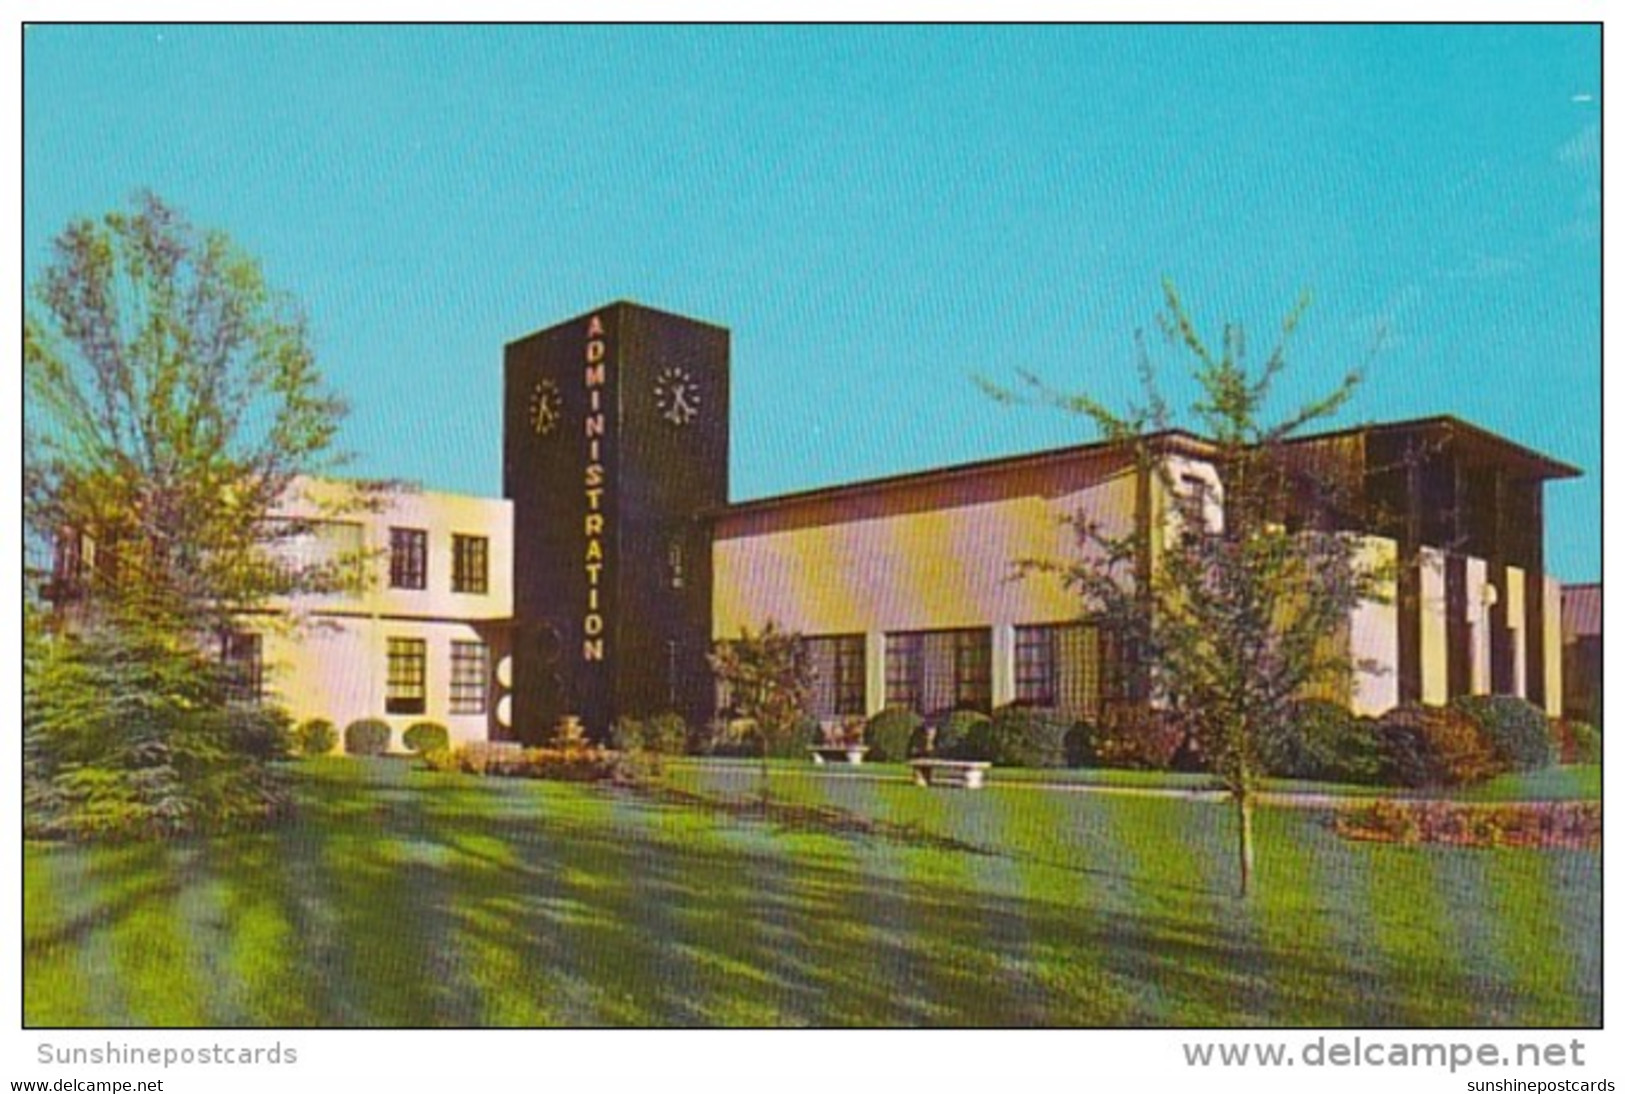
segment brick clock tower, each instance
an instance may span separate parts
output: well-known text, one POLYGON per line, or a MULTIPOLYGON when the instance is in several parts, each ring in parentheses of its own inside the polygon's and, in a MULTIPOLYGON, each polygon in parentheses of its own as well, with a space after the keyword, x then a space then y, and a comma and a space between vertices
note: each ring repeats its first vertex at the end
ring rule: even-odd
POLYGON ((710 644, 712 589, 711 545, 705 511, 726 504, 728 492, 729 334, 725 328, 619 301, 514 342, 505 347, 504 495, 514 503, 514 599, 512 736, 527 743, 542 740, 562 714, 579 714, 590 736, 603 739, 616 716, 676 711, 693 723, 711 716, 714 696, 706 657, 710 644))

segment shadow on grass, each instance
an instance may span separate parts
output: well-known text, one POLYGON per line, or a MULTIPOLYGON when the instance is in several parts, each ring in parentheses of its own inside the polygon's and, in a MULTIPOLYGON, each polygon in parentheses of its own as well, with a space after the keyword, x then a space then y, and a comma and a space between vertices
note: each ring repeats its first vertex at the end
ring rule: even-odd
MULTIPOLYGON (((1224 893, 1097 869, 1076 859, 1050 861, 831 806, 725 799, 670 788, 632 793, 601 788, 431 776, 380 765, 313 771, 300 782, 301 819, 281 832, 225 839, 212 847, 205 870, 226 886, 234 923, 252 914, 275 922, 280 951, 240 945, 259 980, 215 989, 221 1024, 373 1026, 1028 1026, 1392 1026, 1482 1024, 1481 1000, 1507 994, 1519 981, 1420 954, 1402 963, 1376 945, 1357 951, 1266 939, 1249 911, 1224 893), (978 864, 1005 863, 990 881, 978 864)), ((74 946, 139 914, 161 913, 196 876, 175 873, 161 856, 111 861, 96 876, 98 907, 29 936, 74 946)), ((1585 987, 1548 1018, 1555 1025, 1597 1021, 1600 997, 1585 987)))

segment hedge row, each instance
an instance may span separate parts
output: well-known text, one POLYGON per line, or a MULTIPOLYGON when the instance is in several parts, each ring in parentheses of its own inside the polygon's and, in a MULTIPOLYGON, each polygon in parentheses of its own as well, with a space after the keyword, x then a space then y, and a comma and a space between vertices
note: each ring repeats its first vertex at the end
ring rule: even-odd
POLYGON ((1377 719, 1359 718, 1338 704, 1322 701, 1300 702, 1288 727, 1264 743, 1263 759, 1266 770, 1273 775, 1314 780, 1413 787, 1456 786, 1480 781, 1506 772, 1535 770, 1555 763, 1594 763, 1600 760, 1600 737, 1591 726, 1547 718, 1539 708, 1523 699, 1507 696, 1458 697, 1446 706, 1403 704, 1377 719))
MULTIPOLYGON (((1414 787, 1463 785, 1511 771, 1529 771, 1555 763, 1599 763, 1602 742, 1596 729, 1582 722, 1548 718, 1530 702, 1507 696, 1460 697, 1447 706, 1403 705, 1376 719, 1355 716, 1340 704, 1316 699, 1298 703, 1286 727, 1260 742, 1260 759, 1266 774, 1305 780, 1414 787)), ((1051 710, 1012 704, 988 714, 965 709, 926 719, 904 708, 887 708, 867 720, 847 719, 839 726, 822 729, 810 718, 786 739, 772 742, 770 756, 805 759, 807 747, 823 740, 867 744, 871 761, 895 763, 926 754, 1030 768, 1108 767, 1156 770, 1201 769, 1200 753, 1184 726, 1167 712, 1139 707, 1116 708, 1091 724, 1068 719, 1051 710)), ((615 750, 658 757, 698 752, 720 755, 761 755, 761 739, 750 723, 723 722, 697 734, 680 716, 668 713, 645 719, 622 718, 612 730, 615 750)), ((345 753, 377 756, 388 750, 391 728, 380 719, 361 719, 344 728, 345 753)), ((323 718, 301 723, 295 734, 298 750, 307 755, 327 754, 338 744, 335 726, 323 718)), ((447 750, 449 742, 445 726, 421 721, 406 729, 403 743, 419 756, 447 750)))

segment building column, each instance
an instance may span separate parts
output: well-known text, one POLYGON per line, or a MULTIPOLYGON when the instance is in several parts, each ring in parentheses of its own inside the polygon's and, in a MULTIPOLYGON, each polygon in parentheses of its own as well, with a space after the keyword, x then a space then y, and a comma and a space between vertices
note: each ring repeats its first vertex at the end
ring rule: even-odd
POLYGON ((1445 557, 1442 551, 1431 548, 1421 548, 1419 552, 1419 643, 1421 678, 1421 702, 1440 706, 1449 699, 1447 612, 1445 557))
POLYGON ((866 632, 865 641, 865 700, 866 712, 871 717, 883 710, 885 705, 886 661, 886 644, 884 632, 866 632))
POLYGON ((1506 569, 1507 579, 1507 627, 1510 634, 1512 655, 1512 694, 1526 698, 1528 694, 1528 673, 1529 663, 1526 590, 1524 570, 1509 565, 1506 569))
POLYGON ((1015 664, 1015 629, 1013 625, 1000 624, 991 627, 991 700, 993 708, 997 709, 1014 701, 1016 697, 1015 664))
POLYGON ((1561 586, 1554 577, 1543 575, 1545 593, 1543 614, 1545 675, 1545 712, 1552 717, 1561 717, 1563 710, 1563 666, 1561 620, 1561 586))
POLYGON ((1496 595, 1489 583, 1489 567, 1482 558, 1467 558, 1467 602, 1468 652, 1471 663, 1467 689, 1468 695, 1488 695, 1490 688, 1490 601, 1496 595))

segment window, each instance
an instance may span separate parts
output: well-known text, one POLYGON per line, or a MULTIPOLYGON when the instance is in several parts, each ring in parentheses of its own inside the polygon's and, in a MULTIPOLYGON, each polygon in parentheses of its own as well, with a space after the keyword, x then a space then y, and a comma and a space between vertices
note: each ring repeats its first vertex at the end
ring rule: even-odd
POLYGON ((265 529, 266 543, 272 554, 279 578, 287 593, 314 592, 329 594, 355 594, 364 586, 364 530, 360 522, 274 518, 265 529))
MULTIPOLYGON (((1079 622, 1047 625, 1016 626, 1015 634, 1015 700, 1026 704, 1053 708, 1070 719, 1093 719, 1098 716, 1102 699, 1103 658, 1110 653, 1095 626, 1079 622)), ((1121 671, 1116 686, 1126 688, 1121 671)))
POLYGON ((487 707, 488 654, 485 643, 474 641, 453 641, 449 701, 449 713, 454 714, 485 714, 487 707))
POLYGON ((1111 629, 1103 629, 1100 634, 1100 679, 1099 688, 1100 700, 1103 705, 1115 705, 1127 702, 1136 702, 1146 698, 1149 690, 1144 666, 1140 662, 1138 645, 1131 635, 1126 635, 1111 629))
POLYGON ((1040 706, 1054 706, 1056 699, 1056 656, 1055 629, 1048 627, 1016 627, 1015 632, 1015 698, 1019 702, 1040 706))
POLYGON ((844 716, 849 715, 860 716, 866 714, 866 645, 864 635, 837 637, 835 651, 835 713, 844 716))
POLYGON ((427 532, 421 529, 392 527, 390 531, 390 583, 392 588, 426 589, 427 532))
POLYGON ((990 711, 992 704, 991 671, 991 631, 987 629, 958 631, 954 633, 954 702, 956 707, 990 711))
POLYGON ((261 635, 256 633, 228 632, 222 635, 221 660, 226 669, 228 698, 237 702, 258 703, 263 695, 263 660, 261 635))
POLYGON ((861 716, 866 713, 866 689, 865 636, 861 634, 808 637, 805 641, 809 661, 814 668, 813 711, 821 720, 850 715, 861 716))
POLYGON ((919 712, 923 698, 923 635, 919 633, 891 633, 886 635, 885 659, 886 671, 886 684, 885 701, 888 706, 902 706, 919 712))
POLYGON ((385 709, 388 714, 423 714, 426 708, 426 648, 424 639, 390 638, 386 641, 388 658, 385 709))
POLYGON ((488 563, 488 537, 457 534, 453 536, 453 592, 483 594, 488 591, 487 575, 488 563))
POLYGON ((892 633, 886 635, 886 704, 905 705, 921 714, 930 715, 950 709, 963 708, 991 711, 992 699, 992 653, 990 628, 892 633))

